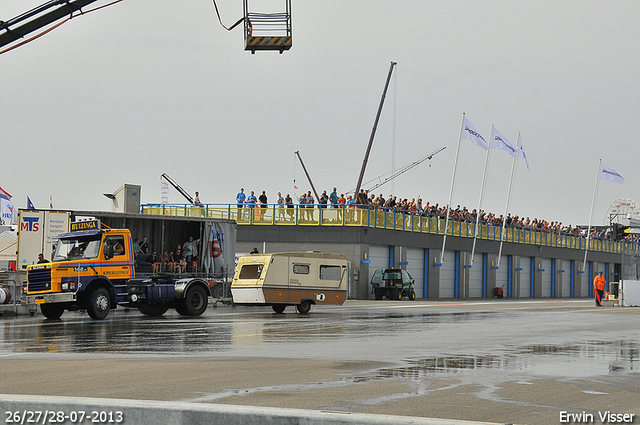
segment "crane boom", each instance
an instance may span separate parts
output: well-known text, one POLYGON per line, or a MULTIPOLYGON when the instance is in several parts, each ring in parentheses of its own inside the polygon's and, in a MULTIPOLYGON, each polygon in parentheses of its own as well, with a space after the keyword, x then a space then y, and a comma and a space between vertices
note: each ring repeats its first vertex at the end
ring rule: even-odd
POLYGON ((182 196, 184 196, 190 203, 194 203, 194 201, 192 197, 179 185, 171 178, 165 173, 164 173, 160 176, 169 182, 182 196))
POLYGON ((392 174, 384 180, 378 183, 372 187, 367 190, 372 191, 394 179, 404 173, 415 167, 426 160, 431 160, 433 156, 440 152, 447 148, 446 147, 442 147, 424 157, 398 170, 392 174))
POLYGON ((0 21, 0 31, 4 31, 0 34, 0 47, 7 45, 45 26, 71 15, 77 11, 81 12, 81 8, 98 0, 51 0, 33 9, 7 21, 0 21))
POLYGON ((299 151, 294 152, 297 156, 301 164, 307 178, 311 186, 316 197, 316 201, 319 201, 319 197, 317 192, 313 184, 305 166, 299 153, 299 151))
POLYGON ((360 190, 361 184, 363 179, 372 145, 375 135, 378 123, 382 110, 387 91, 394 67, 397 63, 392 61, 390 67, 379 106, 370 137, 368 145, 363 162, 357 184, 355 190, 355 197, 357 197, 360 190))

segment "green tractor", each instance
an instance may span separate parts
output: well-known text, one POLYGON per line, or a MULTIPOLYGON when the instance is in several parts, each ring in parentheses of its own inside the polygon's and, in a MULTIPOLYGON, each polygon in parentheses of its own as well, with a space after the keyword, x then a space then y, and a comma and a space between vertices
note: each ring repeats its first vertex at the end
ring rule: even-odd
POLYGON ((407 271, 399 269, 379 269, 375 271, 371 280, 372 290, 376 300, 380 300, 385 297, 392 300, 400 300, 405 296, 411 300, 415 300, 416 296, 413 286, 414 280, 407 271))

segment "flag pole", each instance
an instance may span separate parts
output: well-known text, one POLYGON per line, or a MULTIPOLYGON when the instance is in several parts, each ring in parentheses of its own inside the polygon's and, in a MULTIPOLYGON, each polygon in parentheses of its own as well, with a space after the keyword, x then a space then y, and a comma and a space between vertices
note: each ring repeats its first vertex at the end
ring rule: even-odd
POLYGON ((476 212, 476 221, 474 231, 474 236, 472 249, 470 266, 473 266, 473 264, 475 253, 479 223, 480 212, 481 210, 484 193, 485 184, 489 161, 491 149, 492 149, 494 129, 494 125, 492 124, 490 135, 490 143, 489 141, 485 160, 481 189, 479 199, 478 208, 476 212))
POLYGON ((461 124, 459 137, 457 145, 455 158, 454 161, 453 173, 450 190, 449 201, 446 208, 446 215, 443 242, 440 260, 440 264, 441 266, 444 259, 445 246, 448 228, 450 206, 452 201, 456 176, 457 172, 458 164, 459 153, 464 125, 465 118, 465 114, 463 111, 461 124))
POLYGON ((596 195, 600 178, 599 179, 602 167, 602 161, 603 160, 599 159, 595 182, 593 195, 591 209, 589 217, 589 223, 587 233, 587 237, 583 265, 583 274, 585 271, 587 259, 587 255, 589 246, 591 230, 592 218, 596 199, 596 195))
MULTIPOLYGON (((512 186, 515 174, 516 167, 517 163, 518 153, 515 153, 513 161, 508 189, 507 197, 503 219, 500 244, 498 257, 497 262, 497 268, 499 269, 500 264, 503 245, 506 222, 507 215, 510 202, 510 198, 512 191, 512 186)), ((520 138, 520 131, 517 137, 518 142, 520 138)))

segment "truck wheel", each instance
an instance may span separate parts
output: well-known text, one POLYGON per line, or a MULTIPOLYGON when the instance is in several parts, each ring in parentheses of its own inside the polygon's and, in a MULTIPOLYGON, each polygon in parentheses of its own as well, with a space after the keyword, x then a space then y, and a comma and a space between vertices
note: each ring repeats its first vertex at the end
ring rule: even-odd
POLYGON ((143 304, 139 306, 139 311, 143 314, 149 316, 157 317, 162 316, 168 309, 168 305, 164 304, 143 304))
POLYGON ((378 300, 382 300, 383 296, 382 292, 379 288, 375 288, 375 299, 378 300))
POLYGON ((403 295, 402 292, 401 288, 400 290, 396 290, 395 299, 397 300, 401 300, 403 295))
POLYGON ((180 300, 176 300, 175 309, 180 315, 184 316, 188 316, 189 314, 186 308, 185 300, 183 299, 178 299, 180 300))
POLYGON ((63 315, 64 310, 61 306, 54 304, 41 304, 40 307, 42 313, 47 319, 51 319, 53 320, 58 319, 63 315))
POLYGON ((224 288, 223 284, 216 284, 213 288, 212 294, 213 298, 218 298, 220 299, 224 297, 224 288))
POLYGON ((414 300, 416 299, 416 295, 415 291, 412 290, 409 295, 409 300, 413 301, 414 300))
POLYGON ((111 305, 111 301, 109 293, 106 289, 102 287, 97 287, 91 294, 89 298, 89 303, 87 307, 87 311, 90 317, 97 320, 101 320, 107 317, 111 305))
POLYGON ((196 285, 190 287, 187 292, 185 298, 185 304, 188 315, 193 316, 198 316, 204 313, 207 307, 208 303, 208 295, 205 289, 200 286, 196 285))
POLYGON ((296 306, 298 313, 302 314, 306 314, 310 311, 311 307, 311 302, 308 300, 302 300, 301 303, 296 306))
POLYGON ((272 307, 275 313, 280 314, 282 314, 284 311, 286 307, 286 305, 273 305, 272 307))

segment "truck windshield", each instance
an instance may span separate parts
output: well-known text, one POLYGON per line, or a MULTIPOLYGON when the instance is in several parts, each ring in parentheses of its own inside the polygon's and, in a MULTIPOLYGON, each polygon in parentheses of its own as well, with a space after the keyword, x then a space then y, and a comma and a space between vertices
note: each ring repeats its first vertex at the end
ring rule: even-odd
POLYGON ((62 239, 58 240, 55 254, 54 255, 53 261, 59 261, 97 258, 99 254, 100 250, 101 235, 86 236, 88 237, 62 239))

